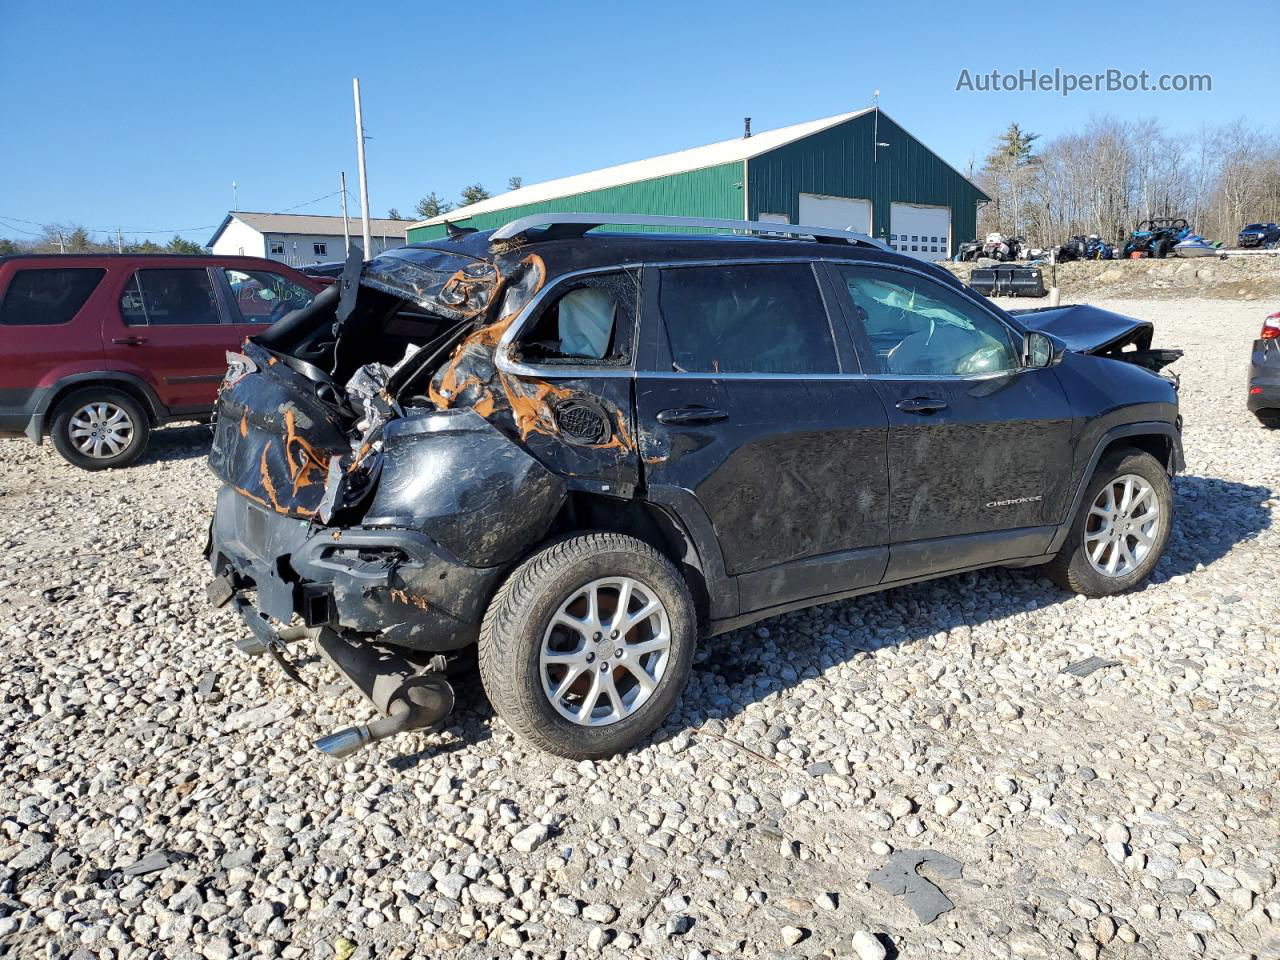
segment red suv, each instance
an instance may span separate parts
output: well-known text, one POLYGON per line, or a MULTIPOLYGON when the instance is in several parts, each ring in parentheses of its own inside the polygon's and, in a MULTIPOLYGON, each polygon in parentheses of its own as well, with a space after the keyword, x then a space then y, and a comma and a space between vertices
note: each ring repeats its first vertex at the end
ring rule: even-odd
POLYGON ((129 465, 145 451, 152 425, 205 418, 210 416, 226 366, 226 353, 285 314, 308 303, 327 283, 279 263, 252 257, 138 255, 23 255, 0 257, 0 437, 24 434, 37 445, 47 433, 61 456, 76 466, 92 470, 129 465))

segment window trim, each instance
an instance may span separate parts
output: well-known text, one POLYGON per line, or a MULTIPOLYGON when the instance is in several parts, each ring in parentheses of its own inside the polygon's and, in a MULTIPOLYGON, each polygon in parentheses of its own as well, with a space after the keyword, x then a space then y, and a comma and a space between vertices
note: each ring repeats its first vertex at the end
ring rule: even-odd
POLYGON ((327 249, 327 241, 313 241, 313 256, 328 256, 327 249))
POLYGON ((282 256, 287 255, 286 245, 284 241, 268 241, 268 256, 282 256), (279 250, 274 249, 279 246, 279 250))
POLYGON ((586 276, 610 273, 640 272, 644 264, 628 262, 619 264, 581 269, 561 274, 542 287, 522 309, 500 339, 495 350, 495 366, 499 371, 513 375, 552 379, 575 375, 597 377, 633 377, 635 373, 638 333, 643 318, 643 279, 637 275, 637 294, 636 317, 634 321, 630 362, 626 364, 571 363, 541 364, 530 363, 519 359, 515 352, 516 341, 538 311, 542 301, 554 291, 586 276))
MULTIPOLYGON (((1012 331, 1017 341, 1024 337, 1027 331, 1018 325, 1015 318, 1004 318, 995 308, 966 287, 951 287, 924 270, 909 265, 846 257, 812 256, 717 258, 631 261, 570 271, 553 278, 525 305, 500 339, 495 349, 495 367, 503 373, 547 379, 564 377, 567 372, 586 371, 593 377, 632 377, 640 375, 663 379, 687 379, 872 380, 933 380, 974 382, 1008 376, 1043 368, 1020 367, 1014 371, 969 375, 898 375, 866 372, 865 349, 854 334, 847 312, 848 294, 838 292, 840 281, 828 271, 817 271, 817 264, 870 267, 895 270, 927 279, 959 295, 1012 331), (523 363, 512 355, 512 346, 543 298, 566 281, 589 274, 681 266, 719 266, 754 263, 798 263, 811 264, 820 281, 822 272, 827 272, 828 285, 818 284, 825 301, 829 286, 847 326, 846 334, 862 371, 825 374, 688 373, 639 369, 638 356, 631 368, 578 366, 561 363, 552 367, 523 363)), ((646 284, 642 278, 637 327, 647 323, 644 296, 646 284)), ((641 335, 636 352, 647 349, 641 335)), ((873 356, 873 370, 880 368, 873 356)), ((826 303, 829 315, 832 304, 826 303)))

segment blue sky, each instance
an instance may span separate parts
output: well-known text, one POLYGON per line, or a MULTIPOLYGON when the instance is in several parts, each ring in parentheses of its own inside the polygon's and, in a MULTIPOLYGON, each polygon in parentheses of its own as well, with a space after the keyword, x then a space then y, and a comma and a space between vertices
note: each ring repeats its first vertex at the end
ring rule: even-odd
MULTIPOLYGON (((958 168, 983 155, 992 136, 1012 120, 1046 137, 1082 126, 1091 115, 1158 118, 1176 132, 1242 117, 1262 127, 1280 127, 1276 96, 1280 3, 1247 1, 1222 14, 1215 4, 1182 2, 981 6, 971 4, 682 2, 505 4, 365 3, 68 4, 0 0, 0 216, 45 223, 74 221, 92 228, 174 230, 203 243, 230 206, 235 179, 242 210, 279 210, 335 191, 342 168, 356 193, 351 77, 360 76, 363 90, 372 212, 382 217, 392 205, 405 214, 430 189, 450 198, 476 179, 496 193, 513 174, 529 183, 735 136, 747 114, 758 131, 865 106, 879 87, 882 108, 958 168), (1083 74, 1107 70, 1212 74, 1212 93, 973 93, 954 90, 960 73, 1056 68, 1083 74)), ((336 195, 301 212, 337 213, 336 195)), ((7 221, 0 236, 21 236, 7 221)))

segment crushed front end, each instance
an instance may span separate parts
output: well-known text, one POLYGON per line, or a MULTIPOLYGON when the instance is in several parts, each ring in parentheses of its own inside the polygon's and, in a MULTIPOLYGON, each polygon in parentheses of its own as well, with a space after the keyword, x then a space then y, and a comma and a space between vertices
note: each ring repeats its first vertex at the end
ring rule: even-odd
POLYGON ((458 379, 457 359, 480 350, 500 308, 513 316, 542 281, 533 264, 508 283, 496 263, 459 253, 418 251, 416 260, 384 257, 370 264, 351 264, 342 282, 232 355, 218 401, 210 467, 221 480, 206 553, 214 576, 208 595, 215 606, 235 605, 248 629, 237 645, 248 654, 270 653, 296 677, 286 643, 307 637, 384 716, 381 720, 324 738, 317 746, 341 756, 372 740, 439 721, 452 705, 452 694, 442 672, 452 654, 475 641, 485 607, 505 571, 549 526, 564 496, 564 482, 517 444, 515 429, 493 414, 493 402, 453 406, 438 397, 458 379))

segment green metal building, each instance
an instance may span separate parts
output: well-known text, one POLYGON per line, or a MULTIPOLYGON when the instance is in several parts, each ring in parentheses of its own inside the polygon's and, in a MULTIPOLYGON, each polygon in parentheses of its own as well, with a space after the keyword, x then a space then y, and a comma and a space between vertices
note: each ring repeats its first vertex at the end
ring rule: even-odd
POLYGON ((947 259, 961 242, 976 238, 976 207, 990 198, 880 110, 872 108, 758 133, 735 139, 527 186, 409 226, 410 243, 444 236, 446 222, 486 230, 525 215, 547 212, 622 213, 757 220, 854 230, 875 236, 903 252, 927 260, 947 259))

